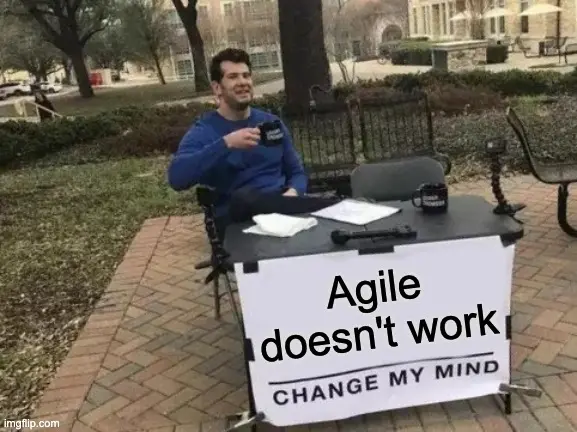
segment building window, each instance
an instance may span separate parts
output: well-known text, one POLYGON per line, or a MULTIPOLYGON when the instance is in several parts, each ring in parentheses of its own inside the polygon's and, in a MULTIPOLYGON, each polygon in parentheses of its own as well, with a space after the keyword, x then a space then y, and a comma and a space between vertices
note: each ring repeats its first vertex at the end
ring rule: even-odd
POLYGON ((413 30, 414 34, 419 34, 418 21, 417 9, 415 8, 414 7, 412 11, 413 15, 413 30))
POLYGON ((201 5, 197 6, 198 19, 200 20, 204 20, 208 19, 208 7, 205 5, 201 5))
POLYGON ((186 35, 178 35, 175 39, 175 41, 172 47, 174 56, 175 55, 179 55, 190 54, 190 48, 189 41, 186 35))
MULTIPOLYGON (((506 21, 504 16, 502 16, 498 18, 498 30, 500 34, 505 34, 506 32, 506 21)), ((498 7, 503 8, 505 8, 505 0, 498 0, 498 7)))
MULTIPOLYGON (((455 14, 455 4, 453 3, 449 3, 449 18, 452 18, 455 14)), ((452 36, 454 33, 454 22, 449 19, 449 32, 452 36)))
POLYGON ((232 17, 233 15, 233 7, 231 3, 227 3, 223 5, 223 7, 224 15, 227 17, 232 17))
POLYGON ((445 36, 447 33, 447 12, 446 5, 444 2, 441 6, 442 24, 442 32, 445 36))
MULTIPOLYGON (((496 18, 490 18, 490 28, 489 32, 492 36, 493 35, 496 33, 496 18)), ((489 10, 494 8, 495 7, 495 3, 494 0, 490 0, 488 4, 488 8, 489 10)))
POLYGON ((192 62, 189 58, 185 60, 177 60, 176 63, 177 75, 181 78, 188 78, 193 75, 193 71, 192 62))
POLYGON ((250 58, 253 68, 255 69, 278 68, 280 65, 278 51, 271 51, 267 52, 251 53, 250 58))
POLYGON ((427 11, 426 7, 423 6, 421 9, 422 10, 422 14, 423 24, 424 34, 428 34, 428 26, 427 11))
MULTIPOLYGON (((521 33, 529 33, 529 17, 527 16, 521 16, 520 25, 521 23, 521 33)), ((521 12, 525 11, 529 7, 528 0, 521 0, 521 12)))
POLYGON ((247 20, 260 20, 267 19, 270 14, 268 8, 269 6, 266 1, 260 0, 255 0, 251 1, 243 1, 243 9, 244 15, 247 20))

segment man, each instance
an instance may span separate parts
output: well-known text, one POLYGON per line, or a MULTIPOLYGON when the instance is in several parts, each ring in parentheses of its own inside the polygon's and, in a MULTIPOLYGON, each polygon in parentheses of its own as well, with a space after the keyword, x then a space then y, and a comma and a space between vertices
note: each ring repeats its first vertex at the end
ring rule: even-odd
POLYGON ((281 123, 281 136, 276 146, 262 146, 259 124, 279 119, 275 115, 250 107, 253 97, 250 56, 243 50, 229 48, 222 51, 213 58, 210 67, 212 88, 218 101, 218 108, 204 115, 184 136, 168 170, 168 181, 173 189, 179 191, 190 188, 200 183, 214 187, 218 195, 215 207, 220 235, 230 219, 228 212, 233 194, 241 190, 255 191, 259 193, 273 193, 286 196, 299 196, 305 194, 307 187, 307 179, 301 162, 285 125, 281 123))

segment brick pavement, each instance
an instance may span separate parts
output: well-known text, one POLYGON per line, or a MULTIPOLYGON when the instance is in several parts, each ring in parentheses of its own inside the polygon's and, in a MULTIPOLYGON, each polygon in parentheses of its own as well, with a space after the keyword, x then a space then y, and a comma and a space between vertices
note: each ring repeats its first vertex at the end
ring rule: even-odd
MULTIPOLYGON (((200 283, 206 272, 195 272, 193 264, 205 256, 207 249, 200 217, 166 218, 148 220, 133 242, 96 309, 47 389, 35 413, 35 419, 60 420, 60 430, 77 432, 140 431, 169 432, 223 431, 225 416, 246 409, 247 405, 241 346, 229 305, 224 300, 222 322, 213 320, 211 290, 200 283)), ((525 238, 518 243, 514 273, 512 360, 514 379, 540 387, 545 392, 539 400, 513 396, 513 414, 505 417, 491 397, 365 416, 342 422, 289 429, 293 431, 468 431, 577 431, 577 239, 571 239, 562 232, 556 223, 556 187, 536 183, 531 177, 510 178, 504 183, 508 199, 529 204, 521 217, 527 222, 525 238)), ((492 201, 488 184, 484 181, 480 183, 464 183, 452 186, 453 193, 482 194, 492 201)), ((573 199, 571 210, 572 220, 577 221, 577 200, 573 199)))

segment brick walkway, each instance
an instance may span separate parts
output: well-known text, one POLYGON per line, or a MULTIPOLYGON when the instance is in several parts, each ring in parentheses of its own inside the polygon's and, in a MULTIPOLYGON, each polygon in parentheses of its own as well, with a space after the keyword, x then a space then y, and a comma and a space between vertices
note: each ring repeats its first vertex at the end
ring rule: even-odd
MULTIPOLYGON (((135 239, 106 292, 43 397, 35 413, 35 419, 60 420, 60 431, 88 432, 92 431, 221 432, 225 427, 223 417, 247 408, 241 347, 230 308, 224 300, 222 323, 213 319, 210 289, 200 282, 206 273, 194 271, 194 264, 206 255, 207 249, 200 217, 162 218, 147 221, 135 239)), ((289 429, 293 431, 460 431, 577 431, 577 239, 571 239, 562 232, 556 223, 556 188, 536 183, 529 177, 518 177, 505 182, 508 199, 529 204, 521 217, 527 222, 525 238, 518 244, 514 279, 513 356, 514 379, 541 387, 545 392, 539 400, 513 396, 513 414, 505 418, 492 397, 367 416, 338 424, 289 429)), ((452 192, 480 194, 491 200, 489 185, 485 182, 455 185, 452 192)), ((577 201, 573 198, 572 219, 577 223, 577 201)))

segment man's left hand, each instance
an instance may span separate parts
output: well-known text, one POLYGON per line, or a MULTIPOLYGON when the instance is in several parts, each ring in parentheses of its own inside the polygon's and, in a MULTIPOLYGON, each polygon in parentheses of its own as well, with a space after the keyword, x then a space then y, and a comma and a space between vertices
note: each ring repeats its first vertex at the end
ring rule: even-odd
POLYGON ((294 188, 290 188, 282 195, 285 196, 298 196, 298 192, 294 188))

